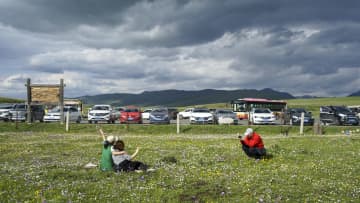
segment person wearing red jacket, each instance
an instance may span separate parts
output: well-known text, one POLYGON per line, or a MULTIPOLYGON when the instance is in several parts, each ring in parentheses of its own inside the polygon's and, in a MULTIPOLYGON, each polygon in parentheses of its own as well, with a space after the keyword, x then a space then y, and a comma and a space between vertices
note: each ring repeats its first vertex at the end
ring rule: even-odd
POLYGON ((264 148, 264 144, 260 136, 260 135, 255 132, 254 132, 252 128, 247 128, 246 132, 244 133, 244 137, 240 136, 239 136, 243 151, 245 152, 248 157, 253 157, 251 158, 259 159, 263 156, 266 156, 266 149, 264 148))

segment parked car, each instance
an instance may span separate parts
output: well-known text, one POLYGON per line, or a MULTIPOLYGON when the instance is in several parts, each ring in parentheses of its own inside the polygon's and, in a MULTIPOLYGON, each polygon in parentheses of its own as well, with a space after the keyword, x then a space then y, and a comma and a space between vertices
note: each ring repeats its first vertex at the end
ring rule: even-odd
POLYGON ((357 105, 353 105, 351 106, 347 106, 347 108, 349 108, 352 112, 356 114, 359 119, 360 119, 360 105, 355 106, 357 105))
POLYGON ((170 124, 170 117, 169 112, 167 108, 155 108, 150 112, 149 119, 151 124, 159 123, 170 124))
MULTIPOLYGON (((78 108, 71 106, 65 106, 63 110, 64 114, 64 121, 66 121, 68 113, 69 111, 69 121, 72 122, 80 123, 82 119, 81 113, 78 108)), ((56 122, 60 121, 61 117, 61 111, 60 113, 61 108, 58 106, 54 108, 48 111, 48 112, 44 117, 44 122, 56 122)))
POLYGON ((320 120, 323 125, 359 125, 359 119, 354 112, 353 112, 348 108, 344 106, 321 106, 320 109, 320 120))
POLYGON ((98 104, 100 105, 95 105, 89 110, 88 115, 88 122, 90 123, 94 122, 95 123, 102 121, 109 123, 115 123, 116 117, 116 115, 111 105, 103 104, 98 104))
POLYGON ((0 120, 7 121, 11 120, 10 119, 10 111, 13 107, 13 104, 0 104, 0 120))
POLYGON ((179 118, 182 119, 186 119, 190 118, 190 116, 194 108, 187 108, 183 111, 180 111, 179 114, 179 118))
POLYGON ((238 124, 238 119, 236 113, 235 114, 232 110, 226 109, 215 109, 213 114, 214 118, 214 122, 217 124, 238 124))
MULTIPOLYGON (((27 111, 28 105, 24 104, 15 104, 11 110, 9 112, 9 117, 11 121, 26 121, 28 112, 27 111)), ((31 122, 38 120, 41 122, 43 122, 43 118, 45 114, 44 106, 36 104, 37 105, 31 105, 31 118, 30 116, 31 122)))
POLYGON ((177 119, 177 114, 179 113, 177 109, 178 108, 171 107, 166 108, 168 109, 168 112, 170 120, 172 119, 175 120, 177 119))
POLYGON ((149 120, 150 114, 150 112, 154 109, 145 109, 142 113, 142 119, 145 120, 149 120))
POLYGON ((284 124, 296 125, 300 125, 301 123, 301 114, 304 113, 304 125, 313 125, 314 123, 314 118, 312 117, 312 113, 307 111, 303 108, 289 108, 284 112, 283 116, 284 120, 284 124))
POLYGON ((276 117, 275 116, 271 110, 267 108, 254 108, 250 111, 250 115, 249 117, 250 123, 255 124, 275 124, 276 117))
POLYGON ((125 108, 123 107, 114 107, 114 112, 116 119, 116 120, 120 118, 121 114, 122 110, 123 112, 125 108))
POLYGON ((141 124, 142 122, 142 117, 140 108, 132 106, 133 107, 126 107, 126 109, 125 110, 121 112, 120 121, 120 123, 136 123, 141 124))
POLYGON ((209 109, 205 108, 193 108, 190 115, 190 123, 193 124, 212 124, 213 122, 213 116, 210 112, 209 109))

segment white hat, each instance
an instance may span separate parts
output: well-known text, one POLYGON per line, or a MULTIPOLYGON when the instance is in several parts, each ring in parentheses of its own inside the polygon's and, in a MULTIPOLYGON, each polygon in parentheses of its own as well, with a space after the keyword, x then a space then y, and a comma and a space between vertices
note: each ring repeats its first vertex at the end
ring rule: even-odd
POLYGON ((119 137, 117 136, 113 136, 111 135, 106 138, 106 139, 109 143, 113 143, 119 140, 119 137))
POLYGON ((244 136, 247 136, 253 133, 253 129, 251 128, 247 128, 244 134, 244 136))

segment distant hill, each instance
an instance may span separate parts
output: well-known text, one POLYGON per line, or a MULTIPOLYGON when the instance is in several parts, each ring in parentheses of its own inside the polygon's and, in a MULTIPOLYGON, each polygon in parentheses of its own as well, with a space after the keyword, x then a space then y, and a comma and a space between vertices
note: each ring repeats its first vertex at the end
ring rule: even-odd
POLYGON ((294 99, 295 97, 288 93, 276 91, 268 88, 261 90, 250 89, 238 90, 218 90, 208 89, 196 91, 174 90, 152 91, 146 91, 142 93, 138 94, 125 94, 121 93, 111 94, 105 94, 90 96, 83 96, 78 98, 83 100, 85 104, 110 104, 118 106, 134 105, 141 106, 187 106, 203 104, 220 103, 229 102, 234 99, 250 97, 251 98, 283 99, 294 99))
POLYGON ((320 97, 309 95, 303 95, 301 96, 296 96, 297 99, 311 99, 318 98, 320 97))
POLYGON ((348 96, 360 96, 360 90, 358 91, 353 93, 348 96))
POLYGON ((2 97, 0 97, 0 103, 20 103, 25 101, 23 100, 10 98, 2 97))

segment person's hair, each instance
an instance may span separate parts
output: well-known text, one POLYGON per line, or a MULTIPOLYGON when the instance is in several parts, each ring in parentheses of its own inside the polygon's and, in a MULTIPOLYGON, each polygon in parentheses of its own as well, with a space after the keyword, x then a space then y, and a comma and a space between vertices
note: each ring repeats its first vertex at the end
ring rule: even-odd
POLYGON ((122 151, 125 149, 125 145, 123 141, 122 140, 118 140, 114 145, 114 149, 116 149, 122 151))

